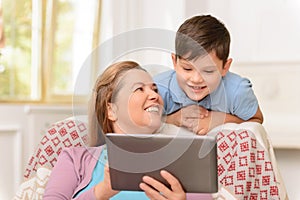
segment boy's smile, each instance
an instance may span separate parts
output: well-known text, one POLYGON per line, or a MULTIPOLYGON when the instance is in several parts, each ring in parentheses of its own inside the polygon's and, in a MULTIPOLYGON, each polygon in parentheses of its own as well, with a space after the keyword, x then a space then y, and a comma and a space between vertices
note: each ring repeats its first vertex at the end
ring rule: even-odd
POLYGON ((214 51, 206 55, 198 57, 194 60, 189 61, 183 58, 176 57, 173 53, 172 58, 177 79, 179 85, 189 98, 195 101, 199 101, 201 100, 214 91, 218 87, 223 75, 224 77, 229 69, 231 62, 231 58, 226 62, 224 66, 222 61, 216 55, 214 51))
POLYGON ((207 89, 207 86, 194 86, 192 85, 188 87, 192 88, 190 89, 193 90, 194 93, 200 93, 206 89, 207 89))

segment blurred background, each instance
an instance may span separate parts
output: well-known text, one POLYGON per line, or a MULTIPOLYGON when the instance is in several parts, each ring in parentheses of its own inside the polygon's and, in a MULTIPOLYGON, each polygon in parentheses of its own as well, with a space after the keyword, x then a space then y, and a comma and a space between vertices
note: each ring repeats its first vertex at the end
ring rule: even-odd
MULTIPOLYGON (((182 22, 192 16, 202 14, 211 14, 223 22, 230 32, 232 40, 230 57, 234 58, 231 71, 236 72, 250 79, 265 117, 264 126, 272 141, 278 162, 290 199, 300 199, 300 192, 297 184, 300 177, 300 131, 298 127, 300 123, 300 91, 299 87, 300 75, 300 4, 299 0, 253 0, 249 1, 227 0, 222 1, 214 0, 91 0, 0 0, 0 157, 1 163, 0 178, 0 200, 11 199, 21 181, 24 167, 48 126, 55 122, 74 115, 86 115, 87 100, 98 72, 104 69, 101 58, 91 59, 90 54, 101 45, 114 42, 113 38, 134 30, 146 28, 167 30, 174 34, 182 22), (78 77, 85 81, 84 84, 78 84, 78 77), (92 67, 82 69, 87 65, 92 67)), ((133 52, 126 52, 113 60, 132 59, 146 66, 157 65, 165 67, 172 67, 170 52, 154 49, 140 49, 133 52)), ((101 51, 101 55, 110 55, 115 49, 101 51)), ((144 40, 156 38, 156 35, 148 35, 144 40)))

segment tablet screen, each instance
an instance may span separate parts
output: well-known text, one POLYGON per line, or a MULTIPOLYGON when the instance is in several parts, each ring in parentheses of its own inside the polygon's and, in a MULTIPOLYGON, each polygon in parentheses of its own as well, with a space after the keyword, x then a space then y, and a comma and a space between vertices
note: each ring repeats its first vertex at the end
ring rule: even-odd
POLYGON ((216 141, 214 137, 210 136, 183 136, 173 135, 153 134, 149 135, 139 134, 106 134, 106 142, 108 154, 108 158, 112 188, 115 190, 123 190, 140 191, 139 185, 142 181, 142 177, 146 175, 150 176, 158 180, 168 186, 168 183, 159 175, 162 169, 166 170, 178 178, 186 192, 193 193, 216 193, 218 188, 217 171, 217 156, 216 141))

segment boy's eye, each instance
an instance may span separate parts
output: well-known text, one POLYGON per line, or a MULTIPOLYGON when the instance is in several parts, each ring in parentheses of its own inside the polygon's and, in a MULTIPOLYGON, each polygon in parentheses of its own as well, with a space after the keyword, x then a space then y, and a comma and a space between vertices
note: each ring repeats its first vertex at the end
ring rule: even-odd
POLYGON ((182 68, 186 71, 191 71, 193 69, 189 68, 182 68))
POLYGON ((208 73, 213 73, 215 71, 213 70, 206 70, 203 72, 208 73))
POLYGON ((193 68, 186 66, 181 67, 183 68, 183 70, 187 71, 191 71, 192 69, 193 68))

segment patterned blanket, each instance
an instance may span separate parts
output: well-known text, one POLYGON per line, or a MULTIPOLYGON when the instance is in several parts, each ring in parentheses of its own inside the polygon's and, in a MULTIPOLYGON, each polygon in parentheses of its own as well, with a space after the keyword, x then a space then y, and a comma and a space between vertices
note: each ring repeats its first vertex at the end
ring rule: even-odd
MULTIPOLYGON (((217 138, 218 154, 218 170, 219 192, 211 195, 211 198, 207 194, 202 197, 214 199, 233 199, 250 200, 262 199, 260 200, 280 199, 287 200, 288 198, 285 187, 278 169, 277 164, 271 143, 262 125, 252 122, 247 122, 240 124, 225 124, 214 129, 208 134, 216 134, 217 138)), ((24 180, 16 194, 13 200, 37 200, 42 199, 43 193, 52 169, 62 148, 73 146, 82 146, 86 144, 87 138, 87 127, 85 123, 71 119, 67 119, 53 125, 46 133, 29 162, 25 171, 24 180)))
POLYGON ((58 156, 63 148, 74 146, 84 146, 87 142, 87 125, 83 122, 72 118, 67 119, 54 124, 49 128, 44 136, 38 145, 36 150, 29 160, 25 170, 23 183, 20 186, 13 200, 37 200, 42 199, 44 191, 46 185, 52 169, 56 162, 58 156))
POLYGON ((219 192, 217 196, 220 200, 224 195, 223 199, 240 199, 244 200, 249 199, 253 200, 258 199, 264 200, 277 199, 288 199, 282 179, 277 166, 272 146, 268 137, 262 126, 260 124, 247 122, 241 125, 231 124, 224 125, 219 131, 216 131, 217 135, 218 159, 218 168, 219 192))

